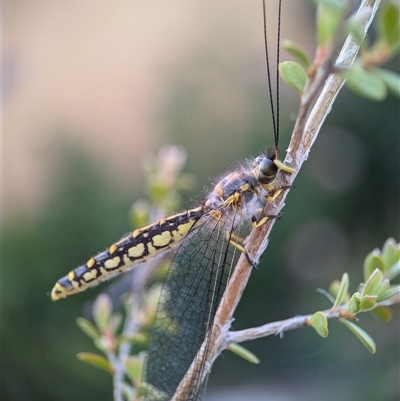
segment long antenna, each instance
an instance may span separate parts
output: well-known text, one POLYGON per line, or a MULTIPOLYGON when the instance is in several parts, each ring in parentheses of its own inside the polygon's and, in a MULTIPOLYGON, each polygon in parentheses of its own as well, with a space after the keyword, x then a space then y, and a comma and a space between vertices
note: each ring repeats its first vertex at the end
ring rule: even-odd
POLYGON ((275 115, 275 112, 272 89, 271 86, 271 76, 269 59, 268 46, 267 30, 266 13, 266 9, 265 0, 262 1, 263 7, 264 36, 267 71, 267 75, 269 90, 270 105, 271 109, 274 134, 275 148, 275 153, 278 154, 279 132, 279 73, 278 69, 280 52, 280 48, 281 10, 281 0, 279 0, 278 23, 278 29, 277 52, 277 71, 276 75, 277 93, 276 97, 277 107, 277 111, 275 115))
POLYGON ((275 134, 275 145, 276 155, 278 152, 279 135, 280 123, 280 100, 279 73, 280 51, 281 24, 281 10, 282 2, 283 1, 279 0, 279 6, 278 4, 279 9, 278 14, 278 20, 277 43, 277 55, 276 78, 276 83, 277 89, 276 96, 277 108, 277 112, 276 116, 277 124, 275 134))

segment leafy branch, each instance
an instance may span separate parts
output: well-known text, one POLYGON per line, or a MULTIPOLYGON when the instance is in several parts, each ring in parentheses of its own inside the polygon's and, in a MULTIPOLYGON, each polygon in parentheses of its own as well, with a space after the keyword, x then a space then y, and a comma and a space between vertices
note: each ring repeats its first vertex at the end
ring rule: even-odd
MULTIPOLYGON (((306 67, 306 71, 298 63, 288 62, 280 64, 280 73, 284 80, 300 94, 300 107, 288 151, 284 163, 296 169, 297 173, 291 175, 279 173, 277 179, 276 187, 291 186, 305 160, 338 93, 347 80, 349 87, 361 94, 372 98, 371 93, 379 92, 375 99, 381 100, 386 92, 375 88, 383 86, 395 92, 399 77, 379 67, 399 51, 399 7, 389 2, 380 7, 378 39, 369 49, 362 44, 368 29, 381 4, 380 0, 363 0, 356 14, 347 19, 349 2, 336 0, 319 0, 318 5, 317 30, 318 44, 312 64, 299 46, 287 43, 286 48, 306 67), (343 32, 350 32, 347 38, 343 41, 343 32), (353 84, 358 80, 362 85, 353 84)), ((371 351, 375 350, 372 339, 365 332, 353 323, 359 313, 369 311, 387 320, 390 315, 389 306, 400 301, 399 286, 390 286, 390 282, 400 271, 399 245, 390 239, 384 246, 382 252, 375 252, 368 256, 364 265, 364 285, 351 295, 348 293, 349 281, 346 272, 340 282, 335 282, 326 294, 332 299, 333 308, 308 315, 231 333, 230 328, 234 313, 252 271, 247 259, 242 255, 239 260, 217 311, 213 326, 208 334, 213 340, 210 347, 203 344, 174 397, 175 400, 182 400, 191 385, 191 378, 197 378, 197 366, 205 366, 203 378, 208 374, 213 362, 223 350, 227 348, 253 362, 258 360, 238 343, 307 326, 311 326, 325 338, 328 333, 328 319, 336 319, 350 329, 371 351)), ((147 346, 150 328, 154 320, 160 285, 144 290, 156 273, 146 265, 146 270, 135 272, 135 282, 140 284, 140 291, 131 291, 129 297, 125 302, 125 320, 120 314, 113 312, 112 300, 106 295, 101 295, 92 307, 95 324, 81 317, 77 323, 94 341, 95 345, 105 356, 81 352, 79 358, 111 373, 114 381, 114 401, 132 400, 149 390, 140 385, 143 357, 143 352, 147 346)), ((140 202, 133 208, 134 226, 140 226, 175 209, 179 199, 174 189, 184 182, 191 182, 188 177, 182 178, 179 164, 167 181, 159 176, 164 169, 159 166, 160 157, 147 164, 150 199, 156 199, 156 206, 152 207, 147 203, 140 202), (163 199, 172 200, 164 205, 163 199)), ((264 225, 252 231, 247 240, 246 249, 254 261, 258 261, 268 244, 268 238, 275 220, 268 220, 264 225)), ((277 214, 283 207, 288 191, 284 191, 274 202, 268 202, 263 210, 265 215, 277 214)))
MULTIPOLYGON (((329 11, 328 17, 335 20, 327 40, 320 35, 320 42, 316 52, 315 62, 304 84, 298 114, 284 164, 296 169, 297 173, 290 175, 281 173, 276 178, 276 188, 290 187, 303 163, 307 159, 309 152, 332 105, 345 80, 343 76, 336 72, 337 67, 350 67, 355 60, 362 43, 381 3, 379 0, 363 0, 355 16, 359 18, 357 38, 350 32, 336 60, 337 44, 341 37, 347 10, 347 2, 333 1, 318 1, 319 17, 327 15, 323 11, 329 11)), ((198 377, 198 366, 205 366, 200 381, 204 380, 217 356, 225 349, 226 340, 234 313, 252 272, 252 267, 245 256, 241 255, 223 296, 215 317, 214 323, 203 344, 178 388, 173 399, 183 400, 198 377), (205 343, 212 337, 212 345, 208 348, 205 343)), ((259 228, 253 229, 246 241, 246 249, 253 261, 258 261, 267 247, 269 235, 275 222, 273 218, 259 228)), ((285 199, 289 191, 284 191, 275 202, 267 202, 263 210, 264 216, 279 214, 284 205, 285 199)), ((289 77, 289 81, 296 80, 296 72, 289 77)), ((318 19, 317 26, 324 26, 318 19)), ((333 22, 329 20, 324 24, 333 22)))

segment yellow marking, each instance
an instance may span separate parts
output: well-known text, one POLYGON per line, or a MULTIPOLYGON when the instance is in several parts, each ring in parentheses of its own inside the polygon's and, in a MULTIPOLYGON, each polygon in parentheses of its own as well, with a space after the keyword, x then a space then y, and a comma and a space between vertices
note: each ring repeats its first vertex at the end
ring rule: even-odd
MULTIPOLYGON (((244 192, 253 190, 251 188, 251 187, 248 183, 244 184, 240 187, 240 192, 244 192)), ((239 195, 239 193, 235 193, 234 195, 239 195)))
POLYGON ((57 300, 61 298, 64 298, 65 289, 58 283, 56 283, 51 293, 51 296, 52 300, 57 300))
POLYGON ((155 246, 160 247, 164 247, 170 244, 171 240, 171 233, 168 231, 164 231, 164 232, 158 235, 155 235, 153 238, 153 242, 155 246))
POLYGON ((136 238, 142 231, 141 229, 137 229, 133 231, 132 236, 134 238, 136 238))
POLYGON ((153 254, 157 253, 157 249, 155 248, 154 247, 150 242, 147 246, 148 252, 149 252, 149 256, 151 256, 153 254))
POLYGON ((163 218, 159 220, 158 224, 160 225, 165 224, 165 221, 166 223, 167 219, 163 218))
POLYGON ((117 246, 114 244, 112 245, 111 245, 109 249, 109 253, 112 254, 117 250, 117 246))
POLYGON ((74 280, 75 276, 75 275, 74 271, 70 271, 68 274, 68 280, 72 282, 74 280))
POLYGON ((128 255, 135 258, 139 257, 143 255, 145 249, 144 244, 137 244, 137 245, 132 247, 128 249, 128 255))
POLYGON ((86 282, 90 281, 96 278, 97 275, 95 270, 91 270, 93 271, 87 271, 83 276, 83 280, 86 282))
POLYGON ((131 263, 131 262, 127 255, 125 254, 124 253, 123 260, 124 264, 127 265, 131 263))
POLYGON ((184 224, 179 225, 177 229, 175 231, 178 235, 182 237, 185 236, 193 225, 195 223, 192 221, 189 222, 184 224))
MULTIPOLYGON (((71 280, 71 283, 74 288, 74 289, 78 289, 80 287, 80 283, 77 282, 73 280, 71 280)), ((83 280, 81 283, 84 284, 83 280)), ((83 285, 82 286, 83 288, 83 285)))
POLYGON ((118 256, 117 256, 112 259, 109 259, 104 262, 104 267, 107 269, 112 269, 117 267, 120 262, 121 258, 118 256))
POLYGON ((87 267, 90 268, 92 268, 95 264, 96 262, 94 258, 93 257, 89 259, 87 263, 87 267))

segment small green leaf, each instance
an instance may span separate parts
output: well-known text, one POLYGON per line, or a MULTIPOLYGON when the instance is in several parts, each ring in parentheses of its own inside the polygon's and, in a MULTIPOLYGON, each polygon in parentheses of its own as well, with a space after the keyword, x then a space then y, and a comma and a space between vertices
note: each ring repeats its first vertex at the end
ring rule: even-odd
POLYGON ((364 282, 367 282, 370 277, 375 270, 376 269, 380 269, 378 270, 384 271, 384 263, 379 250, 377 248, 367 255, 364 261, 364 267, 363 265, 364 275, 364 282))
POLYGON ((112 312, 112 303, 111 299, 108 295, 104 294, 100 294, 95 301, 93 305, 93 317, 96 324, 100 331, 103 332, 109 324, 109 320, 111 316, 112 312))
POLYGON ((385 293, 389 288, 390 286, 390 281, 387 279, 383 279, 381 283, 376 289, 374 292, 374 296, 375 294, 378 298, 379 297, 385 293))
POLYGON ((308 78, 306 73, 302 67, 298 64, 294 62, 290 61, 286 61, 279 65, 279 71, 282 78, 286 83, 297 91, 301 96, 307 83, 308 78))
POLYGON ((387 91, 386 86, 382 79, 376 74, 372 72, 363 69, 359 67, 352 67, 341 73, 346 80, 346 85, 353 91, 359 95, 367 98, 373 100, 381 101, 386 97, 387 91))
POLYGON ((129 219, 132 227, 135 228, 144 226, 148 223, 150 214, 151 208, 150 202, 144 199, 139 199, 134 202, 129 211, 129 219))
POLYGON ((362 296, 360 302, 360 311, 364 311, 363 312, 371 310, 374 308, 375 308, 377 301, 377 296, 365 295, 367 296, 362 296))
POLYGON ((100 355, 92 353, 86 352, 81 352, 76 355, 78 359, 82 361, 97 367, 108 372, 108 373, 113 374, 114 370, 107 359, 104 357, 100 355))
POLYGON ((121 313, 116 313, 112 314, 109 320, 109 326, 111 330, 114 335, 117 333, 120 326, 123 318, 121 313))
POLYGON ((85 318, 80 317, 76 319, 76 322, 80 329, 87 335, 94 340, 99 340, 100 338, 100 334, 94 324, 85 318))
POLYGON ((364 285, 361 295, 362 297, 366 295, 376 295, 376 291, 379 287, 381 284, 384 278, 382 271, 376 268, 367 281, 364 285))
POLYGON ((379 38, 383 39, 388 45, 392 50, 396 50, 400 45, 400 25, 399 6, 392 4, 385 3, 380 9, 377 20, 378 24, 379 38))
POLYGON ((125 365, 126 373, 133 383, 140 383, 141 378, 142 376, 142 372, 144 360, 144 358, 141 353, 139 356, 133 355, 135 356, 131 356, 126 360, 125 365))
POLYGON ((125 335, 123 334, 118 336, 117 339, 118 343, 120 344, 124 342, 135 343, 139 344, 140 345, 145 345, 148 339, 148 337, 143 333, 142 333, 137 332, 130 335, 125 335))
POLYGON ((397 286, 392 286, 386 291, 381 295, 380 295, 377 299, 378 302, 382 302, 391 298, 395 297, 395 296, 399 297, 400 295, 400 286, 396 285, 397 286))
POLYGON ((319 335, 324 338, 328 337, 329 332, 328 327, 328 321, 324 313, 320 311, 314 313, 312 317, 308 320, 308 324, 312 327, 314 328, 318 335, 319 335))
POLYGON ((383 80, 387 87, 395 96, 400 97, 400 75, 392 71, 391 71, 376 67, 372 70, 383 80))
POLYGON ((354 293, 349 301, 347 306, 347 310, 351 313, 356 314, 360 312, 361 306, 361 299, 360 294, 361 293, 358 292, 354 293))
POLYGON ((343 303, 344 303, 346 298, 348 295, 347 293, 349 285, 349 277, 347 273, 343 273, 342 277, 338 291, 333 307, 333 309, 335 309, 343 303))
POLYGON ((392 317, 392 312, 389 307, 385 306, 379 306, 370 311, 370 314, 377 319, 383 322, 384 323, 386 323, 390 321, 392 317))
POLYGON ((339 280, 335 280, 331 282, 329 286, 329 293, 333 295, 335 298, 335 300, 337 296, 340 288, 341 282, 339 280))
POLYGON ((389 280, 393 280, 395 278, 400 274, 400 261, 399 261, 390 268, 389 269, 386 275, 389 280))
POLYGON ((361 341, 371 354, 374 354, 376 351, 376 345, 373 339, 362 329, 358 326, 351 322, 345 319, 339 319, 339 322, 343 324, 346 327, 361 341))
POLYGON ((256 355, 255 355, 251 352, 239 344, 235 343, 232 343, 226 348, 230 351, 249 362, 255 364, 259 364, 260 362, 256 355))
POLYGON ((317 8, 317 39, 318 47, 325 47, 330 46, 338 28, 342 15, 344 9, 344 5, 342 1, 334 0, 317 0, 318 7, 317 8))
POLYGON ((283 43, 283 48, 300 63, 307 68, 311 66, 311 63, 309 58, 305 50, 300 46, 291 41, 287 40, 286 39, 283 43))
MULTIPOLYGON (((388 238, 383 246, 382 251, 382 256, 384 261, 385 269, 386 271, 396 263, 400 261, 400 255, 397 251, 400 247, 399 246, 393 238, 388 238)), ((399 82, 399 90, 400 88, 400 80, 399 82)))

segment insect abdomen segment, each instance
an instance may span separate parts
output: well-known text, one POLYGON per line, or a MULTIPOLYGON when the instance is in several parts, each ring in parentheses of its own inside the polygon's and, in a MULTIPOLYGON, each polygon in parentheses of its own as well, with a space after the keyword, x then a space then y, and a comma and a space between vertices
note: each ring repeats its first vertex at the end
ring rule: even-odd
POLYGON ((135 265, 143 262, 159 254, 173 245, 178 243, 185 237, 196 222, 204 213, 203 207, 199 207, 194 209, 163 219, 155 223, 134 231, 127 235, 104 251, 91 258, 84 264, 71 271, 65 276, 58 280, 51 292, 51 299, 55 301, 83 291, 119 273, 127 270, 131 268, 135 265))

